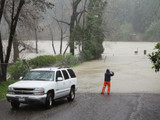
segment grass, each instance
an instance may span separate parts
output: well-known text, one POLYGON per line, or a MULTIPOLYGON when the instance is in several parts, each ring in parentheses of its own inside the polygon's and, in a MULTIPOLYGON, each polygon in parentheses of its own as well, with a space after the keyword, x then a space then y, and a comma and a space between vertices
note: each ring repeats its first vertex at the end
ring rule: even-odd
POLYGON ((8 90, 8 86, 13 83, 18 81, 15 80, 8 80, 10 81, 0 82, 0 100, 6 98, 6 95, 8 90))

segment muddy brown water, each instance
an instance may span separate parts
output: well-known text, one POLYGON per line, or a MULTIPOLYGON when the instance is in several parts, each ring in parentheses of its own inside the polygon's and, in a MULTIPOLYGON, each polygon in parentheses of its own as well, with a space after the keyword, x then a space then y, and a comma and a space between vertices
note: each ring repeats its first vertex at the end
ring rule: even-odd
POLYGON ((143 55, 142 56, 138 56, 134 55, 136 56, 112 56, 108 57, 104 62, 104 59, 96 60, 88 62, 83 63, 79 66, 75 68, 73 68, 77 75, 78 81, 78 85, 79 87, 78 92, 100 93, 103 85, 104 75, 105 71, 109 68, 110 70, 115 72, 115 76, 112 77, 111 84, 111 92, 116 93, 160 93, 160 73, 154 73, 156 72, 152 69, 152 65, 150 61, 147 56, 143 55))

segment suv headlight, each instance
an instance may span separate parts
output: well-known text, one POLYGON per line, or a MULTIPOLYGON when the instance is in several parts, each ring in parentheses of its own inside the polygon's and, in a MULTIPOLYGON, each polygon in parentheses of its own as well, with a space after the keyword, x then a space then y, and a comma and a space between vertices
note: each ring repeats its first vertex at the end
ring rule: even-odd
POLYGON ((33 90, 38 91, 44 91, 44 88, 36 88, 33 90))
POLYGON ((34 95, 44 95, 45 93, 44 92, 44 88, 35 88, 34 91, 34 95))
POLYGON ((12 87, 8 87, 8 91, 13 91, 15 89, 12 87))
POLYGON ((14 92, 14 88, 12 87, 8 87, 8 94, 14 94, 13 90, 14 92))

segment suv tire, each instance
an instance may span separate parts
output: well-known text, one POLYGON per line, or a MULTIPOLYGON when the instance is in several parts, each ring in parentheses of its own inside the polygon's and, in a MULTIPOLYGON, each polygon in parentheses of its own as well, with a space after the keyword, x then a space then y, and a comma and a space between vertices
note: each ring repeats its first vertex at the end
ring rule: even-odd
POLYGON ((69 96, 67 98, 69 102, 74 100, 75 96, 75 88, 73 87, 71 87, 71 90, 69 96))
POLYGON ((12 108, 16 108, 15 109, 19 108, 20 103, 16 102, 11 102, 11 104, 12 108))
POLYGON ((46 108, 49 109, 52 107, 53 103, 53 94, 52 93, 48 93, 45 103, 46 108))

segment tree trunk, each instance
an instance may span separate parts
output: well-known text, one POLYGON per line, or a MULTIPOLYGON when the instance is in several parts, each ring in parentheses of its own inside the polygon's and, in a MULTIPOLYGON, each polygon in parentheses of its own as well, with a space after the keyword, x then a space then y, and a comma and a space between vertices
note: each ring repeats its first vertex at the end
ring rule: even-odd
POLYGON ((70 28, 70 44, 69 42, 70 48, 70 54, 71 52, 73 56, 74 54, 74 39, 72 39, 72 35, 74 27, 75 18, 75 14, 73 10, 73 13, 71 17, 70 28))
POLYGON ((4 64, 3 49, 2 41, 1 36, 1 32, 0 35, 0 81, 5 81, 4 74, 3 66, 4 64), (3 70, 3 71, 2 72, 2 70, 3 70))
POLYGON ((13 47, 14 53, 13 62, 16 62, 19 57, 19 48, 18 50, 19 43, 17 37, 17 35, 16 32, 13 40, 13 47))
POLYGON ((62 48, 63 36, 63 31, 61 26, 61 33, 60 46, 60 54, 62 54, 62 48))
POLYGON ((7 73, 7 64, 3 63, 1 65, 1 71, 0 80, 1 82, 6 81, 7 77, 6 79, 7 73))
MULTIPOLYGON (((15 33, 13 40, 13 48, 14 52, 13 50, 14 53, 13 58, 13 62, 16 62, 19 57, 19 51, 18 46, 19 46, 16 30, 15 33)), ((6 22, 7 22, 9 30, 11 27, 11 22, 6 12, 6 9, 4 12, 4 17, 6 22)))
POLYGON ((36 52, 38 55, 38 41, 37 32, 37 28, 35 28, 35 34, 36 46, 36 52))
POLYGON ((69 43, 70 47, 70 51, 72 54, 73 56, 75 54, 74 51, 75 53, 74 48, 74 40, 72 38, 73 28, 74 30, 76 20, 78 16, 77 10, 78 6, 81 1, 82 0, 76 0, 74 1, 73 2, 73 7, 72 5, 73 9, 73 10, 70 23, 70 45, 69 43))
POLYGON ((54 42, 52 30, 49 24, 50 31, 52 42, 52 47, 55 55, 56 55, 56 51, 54 46, 54 42))
POLYGON ((69 46, 68 44, 63 54, 64 55, 65 55, 69 46))

